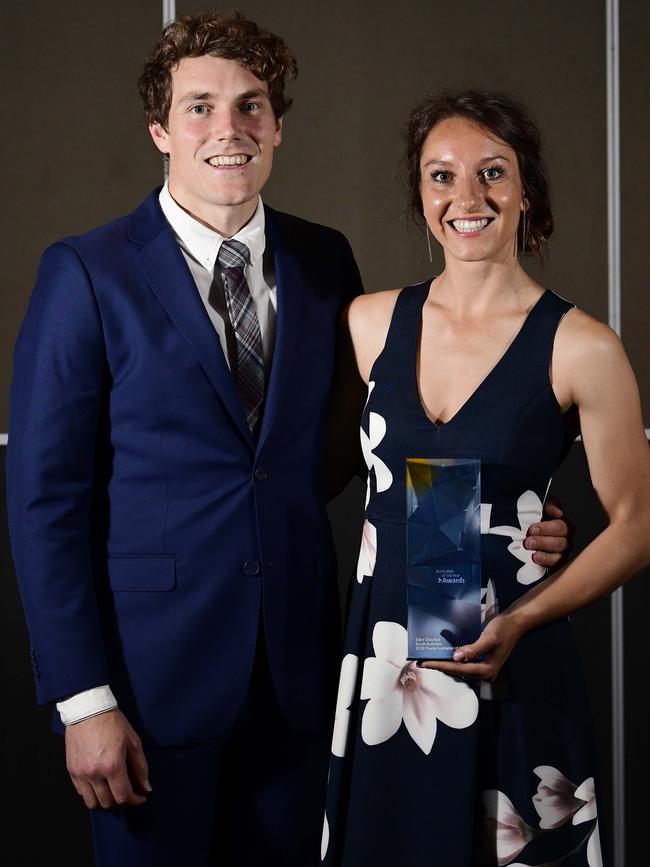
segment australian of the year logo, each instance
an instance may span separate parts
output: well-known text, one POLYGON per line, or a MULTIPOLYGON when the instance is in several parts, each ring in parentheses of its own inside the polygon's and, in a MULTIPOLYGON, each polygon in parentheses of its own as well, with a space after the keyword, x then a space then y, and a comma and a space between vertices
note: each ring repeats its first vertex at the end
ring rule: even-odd
POLYGON ((444 570, 436 570, 437 580, 439 584, 465 584, 465 579, 454 570, 450 569, 444 570))

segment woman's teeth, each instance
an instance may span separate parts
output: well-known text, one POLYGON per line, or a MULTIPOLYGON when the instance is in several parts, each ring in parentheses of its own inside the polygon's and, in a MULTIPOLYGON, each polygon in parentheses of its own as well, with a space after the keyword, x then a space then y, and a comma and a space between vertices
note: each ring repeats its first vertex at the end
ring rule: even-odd
POLYGON ((453 220, 452 223, 456 231, 463 233, 470 233, 480 231, 486 227, 489 221, 486 217, 485 219, 473 220, 453 220))

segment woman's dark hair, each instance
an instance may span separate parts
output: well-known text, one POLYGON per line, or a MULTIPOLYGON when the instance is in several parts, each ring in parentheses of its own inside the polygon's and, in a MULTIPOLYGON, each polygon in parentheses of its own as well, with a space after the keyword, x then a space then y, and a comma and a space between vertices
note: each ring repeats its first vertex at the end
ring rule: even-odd
POLYGON ((424 143, 429 133, 440 122, 451 117, 460 117, 474 122, 494 136, 509 145, 516 153, 525 196, 529 204, 526 214, 526 237, 523 239, 523 219, 518 228, 518 248, 533 252, 543 262, 553 227, 548 172, 542 152, 541 135, 525 107, 509 96, 493 91, 472 89, 454 93, 445 91, 429 96, 414 108, 405 124, 407 181, 408 189, 408 210, 415 223, 422 227, 424 223, 421 195, 420 157, 424 143))
POLYGON ((259 79, 267 83, 270 100, 276 119, 283 116, 293 102, 284 95, 285 79, 295 79, 298 69, 296 59, 282 39, 263 29, 240 13, 236 12, 216 12, 182 17, 166 26, 160 39, 147 58, 138 83, 147 123, 158 123, 166 129, 171 104, 172 92, 171 74, 182 59, 207 55, 235 60, 247 67, 259 79))

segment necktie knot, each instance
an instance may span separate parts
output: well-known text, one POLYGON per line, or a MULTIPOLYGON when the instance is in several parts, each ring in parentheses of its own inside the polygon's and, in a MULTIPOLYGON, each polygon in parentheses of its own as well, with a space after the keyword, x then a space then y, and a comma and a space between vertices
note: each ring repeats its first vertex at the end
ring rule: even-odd
POLYGON ((218 253, 217 260, 219 264, 223 269, 232 268, 243 270, 250 261, 250 251, 247 245, 235 239, 230 239, 222 242, 218 253))

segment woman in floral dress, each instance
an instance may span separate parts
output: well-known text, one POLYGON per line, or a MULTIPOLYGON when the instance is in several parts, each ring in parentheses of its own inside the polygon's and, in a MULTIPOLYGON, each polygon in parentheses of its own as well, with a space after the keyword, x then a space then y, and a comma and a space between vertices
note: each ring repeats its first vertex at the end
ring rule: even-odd
POLYGON ((406 135, 411 205, 445 253, 445 270, 437 277, 406 289, 358 297, 346 316, 351 350, 368 393, 360 433, 369 476, 366 515, 356 578, 352 588, 333 739, 329 787, 321 854, 327 867, 473 867, 479 865, 602 867, 589 707, 567 615, 617 587, 650 560, 650 462, 635 379, 619 340, 609 329, 529 277, 519 263, 519 250, 542 254, 553 225, 539 134, 522 107, 497 93, 469 92, 430 98, 412 112, 406 135), (407 659, 406 605, 405 458, 481 458, 481 553, 484 627, 479 641, 455 650, 453 661, 415 663, 407 659), (525 542, 528 527, 539 520, 550 479, 580 430, 594 483, 610 524, 572 563, 548 577, 525 542))

